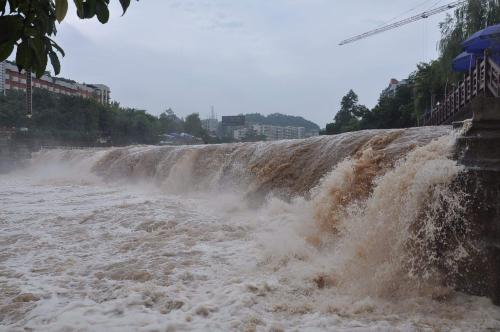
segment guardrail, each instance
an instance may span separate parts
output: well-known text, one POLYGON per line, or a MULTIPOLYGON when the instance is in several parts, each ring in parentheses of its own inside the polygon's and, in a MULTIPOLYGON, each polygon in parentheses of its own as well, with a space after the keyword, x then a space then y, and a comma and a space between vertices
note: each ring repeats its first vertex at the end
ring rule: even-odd
POLYGON ((465 75, 463 80, 459 84, 445 99, 443 103, 438 103, 431 112, 425 114, 421 119, 421 124, 424 126, 438 125, 451 122, 450 120, 476 97, 482 95, 500 98, 500 66, 490 57, 486 55, 483 60, 477 60, 475 68, 465 75))

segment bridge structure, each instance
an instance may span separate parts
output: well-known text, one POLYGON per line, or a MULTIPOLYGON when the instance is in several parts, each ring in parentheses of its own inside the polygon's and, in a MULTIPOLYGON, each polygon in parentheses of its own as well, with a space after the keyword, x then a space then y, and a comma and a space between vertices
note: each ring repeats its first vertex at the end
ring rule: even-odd
POLYGON ((465 74, 463 79, 446 97, 444 101, 436 104, 431 111, 423 115, 420 122, 421 126, 428 126, 450 124, 455 121, 463 120, 472 117, 472 109, 471 105, 474 100, 479 97, 494 98, 500 98, 500 67, 486 51, 484 58, 476 60, 476 65, 470 72, 465 74))

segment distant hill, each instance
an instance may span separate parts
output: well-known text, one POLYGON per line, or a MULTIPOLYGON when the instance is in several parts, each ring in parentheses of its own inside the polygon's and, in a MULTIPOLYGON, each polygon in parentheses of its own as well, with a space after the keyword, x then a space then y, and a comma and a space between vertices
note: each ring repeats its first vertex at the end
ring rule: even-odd
POLYGON ((246 121, 254 123, 281 126, 305 127, 308 130, 318 130, 321 128, 316 124, 299 116, 294 116, 277 113, 275 113, 265 116, 259 113, 253 113, 249 114, 245 114, 246 121))

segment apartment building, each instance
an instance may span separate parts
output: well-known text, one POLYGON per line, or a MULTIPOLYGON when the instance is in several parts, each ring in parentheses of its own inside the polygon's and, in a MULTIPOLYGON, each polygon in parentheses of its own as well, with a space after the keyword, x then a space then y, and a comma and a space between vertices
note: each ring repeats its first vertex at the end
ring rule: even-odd
POLYGON ((249 136, 252 130, 253 129, 247 128, 242 128, 238 129, 235 129, 233 132, 233 138, 236 140, 242 140, 249 136))
MULTIPOLYGON (((111 91, 109 87, 103 84, 91 84, 79 83, 72 80, 58 77, 52 77, 48 72, 38 79, 32 74, 32 84, 33 88, 40 88, 55 93, 66 95, 79 96, 85 98, 91 98, 103 104, 109 104, 111 91)), ((4 93, 8 90, 26 90, 26 75, 24 71, 20 73, 18 70, 16 65, 8 61, 0 62, 0 93, 4 93)))
POLYGON ((253 129, 257 135, 261 135, 266 136, 268 141, 288 139, 298 139, 305 138, 305 127, 297 127, 285 126, 287 127, 280 126, 266 125, 258 124, 254 124, 253 129))

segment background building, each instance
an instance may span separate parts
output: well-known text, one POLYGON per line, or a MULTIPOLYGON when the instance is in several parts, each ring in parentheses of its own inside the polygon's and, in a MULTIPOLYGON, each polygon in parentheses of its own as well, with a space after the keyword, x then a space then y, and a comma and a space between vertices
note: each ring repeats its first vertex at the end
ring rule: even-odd
POLYGON ((246 120, 244 115, 240 115, 236 116, 222 116, 221 127, 221 132, 222 136, 229 137, 234 137, 234 132, 237 130, 246 128, 246 120))
POLYGON ((395 97, 396 95, 397 89, 402 86, 404 86, 408 84, 407 80, 403 80, 399 81, 398 80, 393 78, 394 79, 391 79, 388 87, 382 91, 381 95, 384 97, 395 97))
POLYGON ((205 119, 201 121, 202 123, 202 128, 204 129, 211 134, 216 134, 219 126, 219 122, 218 120, 214 118, 209 118, 211 119, 205 119))
MULTIPOLYGON (((49 73, 45 73, 42 77, 37 78, 32 74, 32 87, 46 90, 55 93, 67 95, 78 96, 85 98, 91 98, 103 104, 109 104, 111 91, 109 87, 103 84, 89 84, 81 83, 68 79, 57 77, 52 77, 49 73)), ((26 76, 25 71, 19 72, 16 65, 8 61, 0 62, 0 92, 4 94, 8 90, 26 90, 26 76)))
POLYGON ((319 127, 313 123, 304 119, 296 117, 279 114, 274 114, 273 120, 278 123, 274 123, 263 123, 270 120, 258 113, 246 115, 226 116, 222 116, 222 121, 218 121, 212 107, 210 118, 202 120, 202 127, 211 134, 215 133, 220 138, 230 138, 239 141, 255 141, 264 140, 271 141, 287 139, 302 139, 317 136, 319 136, 319 127), (304 123, 310 127, 290 124, 292 125, 279 125, 279 123, 295 122, 304 123))
POLYGON ((254 124, 253 129, 256 133, 258 135, 266 136, 268 141, 288 139, 300 139, 305 138, 305 127, 297 127, 285 126, 287 127, 280 126, 266 125, 258 124, 254 124))
POLYGON ((5 94, 5 62, 0 62, 0 93, 5 94))
POLYGON ((236 140, 240 140, 240 141, 248 137, 250 134, 252 130, 249 128, 241 128, 239 129, 235 129, 233 132, 233 138, 236 140))
POLYGON ((202 120, 202 128, 206 130, 209 134, 215 136, 218 134, 219 128, 219 122, 213 106, 212 105, 209 118, 202 120))

